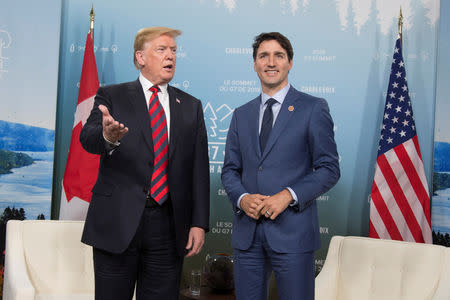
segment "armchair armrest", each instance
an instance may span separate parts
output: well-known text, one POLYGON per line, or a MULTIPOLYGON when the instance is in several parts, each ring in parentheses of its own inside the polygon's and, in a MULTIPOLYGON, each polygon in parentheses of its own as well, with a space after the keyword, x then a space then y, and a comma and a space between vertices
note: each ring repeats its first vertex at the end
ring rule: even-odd
POLYGON ((7 222, 6 237, 5 262, 3 297, 4 300, 35 300, 35 289, 30 281, 28 274, 23 250, 22 229, 21 221, 15 220, 11 220, 7 222), (18 250, 22 248, 22 252, 18 250))
POLYGON ((440 279, 435 293, 432 299, 433 300, 443 300, 450 299, 450 248, 446 248, 445 250, 445 254, 444 263, 442 267, 440 279))
POLYGON ((341 242, 344 238, 341 236, 334 236, 331 241, 329 247, 325 262, 323 267, 321 271, 317 276, 315 280, 315 299, 320 300, 331 300, 336 298, 337 278, 337 273, 339 269, 339 263, 338 259, 340 248, 341 242))

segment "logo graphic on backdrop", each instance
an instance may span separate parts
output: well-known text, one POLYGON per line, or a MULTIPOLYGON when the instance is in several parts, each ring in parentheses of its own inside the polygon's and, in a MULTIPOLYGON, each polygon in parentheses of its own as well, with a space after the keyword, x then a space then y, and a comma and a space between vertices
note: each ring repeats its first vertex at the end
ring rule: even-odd
POLYGON ((177 50, 176 55, 177 59, 184 58, 188 57, 187 56, 187 52, 184 49, 182 45, 178 44, 177 46, 177 50))
POLYGON ((247 48, 231 48, 227 47, 226 49, 225 47, 225 53, 228 55, 241 55, 239 54, 248 55, 252 55, 253 51, 253 49, 251 48, 245 47, 247 48))
POLYGON ((304 61, 307 62, 334 62, 336 59, 336 55, 332 55, 328 53, 327 52, 325 49, 313 49, 310 55, 304 55, 304 61))
MULTIPOLYGON (((98 52, 96 51, 102 52, 106 52, 104 53, 110 52, 114 54, 117 52, 118 52, 118 46, 115 44, 110 45, 112 46, 103 46, 99 47, 94 45, 93 48, 94 53, 98 52)), ((69 51, 70 53, 79 52, 84 52, 86 48, 85 45, 77 45, 73 43, 69 46, 69 51)))
POLYGON ((10 47, 12 40, 11 36, 9 32, 4 30, 0 30, 0 78, 2 78, 2 74, 8 72, 7 67, 7 61, 9 58, 5 56, 4 49, 6 49, 10 47))
POLYGON ((306 93, 318 95, 331 95, 335 94, 335 88, 334 86, 318 85, 305 85, 300 87, 300 91, 306 93))
POLYGON ((223 84, 218 88, 220 93, 260 93, 261 90, 259 82, 255 80, 247 80, 225 79, 224 81, 223 79, 223 84))
POLYGON ((210 173, 221 173, 225 150, 225 144, 229 125, 233 111, 227 104, 222 104, 218 106, 213 106, 209 101, 204 108, 205 125, 208 133, 208 144, 210 163, 210 173))
POLYGON ((188 80, 180 80, 182 81, 178 81, 170 82, 170 85, 177 88, 185 90, 185 91, 189 89, 190 85, 190 81, 188 80))

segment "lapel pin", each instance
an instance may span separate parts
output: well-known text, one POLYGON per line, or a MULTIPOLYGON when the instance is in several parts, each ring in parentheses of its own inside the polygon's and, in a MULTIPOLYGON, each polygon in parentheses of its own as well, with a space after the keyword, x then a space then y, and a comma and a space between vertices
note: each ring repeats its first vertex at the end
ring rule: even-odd
POLYGON ((290 112, 294 111, 294 105, 293 107, 292 105, 288 107, 288 109, 290 112))
POLYGON ((181 102, 177 97, 176 101, 179 105, 181 102))

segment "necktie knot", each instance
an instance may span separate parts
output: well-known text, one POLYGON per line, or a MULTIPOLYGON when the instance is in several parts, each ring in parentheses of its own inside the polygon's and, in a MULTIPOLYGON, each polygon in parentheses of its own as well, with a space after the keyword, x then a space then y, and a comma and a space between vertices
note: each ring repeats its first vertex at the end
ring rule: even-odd
POLYGON ((154 94, 160 92, 160 88, 156 85, 155 85, 151 87, 150 88, 149 90, 154 94))
POLYGON ((266 102, 267 106, 266 109, 271 109, 271 108, 274 104, 278 102, 278 101, 273 98, 269 98, 266 102))
POLYGON ((277 103, 276 99, 271 98, 266 101, 267 106, 264 112, 262 121, 262 125, 260 133, 260 144, 261 152, 262 154, 264 150, 270 135, 271 129, 272 131, 273 115, 272 108, 273 104, 277 103))

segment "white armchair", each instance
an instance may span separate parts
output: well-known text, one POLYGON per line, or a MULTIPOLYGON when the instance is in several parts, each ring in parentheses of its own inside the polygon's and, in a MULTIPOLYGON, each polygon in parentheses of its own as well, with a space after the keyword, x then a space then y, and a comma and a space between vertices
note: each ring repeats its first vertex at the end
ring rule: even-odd
POLYGON ((316 286, 315 290, 316 300, 396 300, 450 300, 450 249, 442 246, 422 244, 358 237, 348 237, 334 236, 331 241, 325 263, 322 270, 316 278, 316 286))
POLYGON ((94 276, 93 269, 92 248, 80 242, 84 221, 52 221, 48 220, 42 221, 22 221, 12 220, 7 223, 5 258, 4 291, 3 300, 76 300, 94 300, 94 276))

